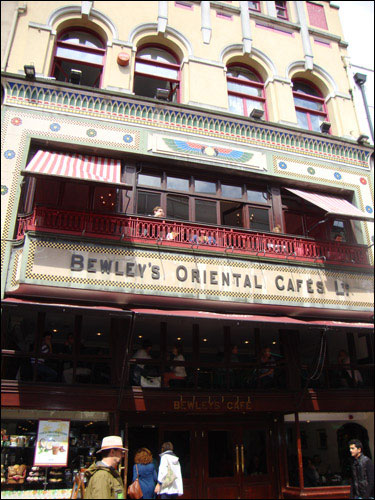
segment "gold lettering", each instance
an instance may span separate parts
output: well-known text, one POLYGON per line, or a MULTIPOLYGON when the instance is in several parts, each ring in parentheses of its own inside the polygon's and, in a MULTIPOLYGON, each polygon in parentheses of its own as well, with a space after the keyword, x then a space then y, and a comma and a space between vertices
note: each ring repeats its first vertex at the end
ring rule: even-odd
POLYGON ((233 404, 232 402, 228 402, 227 405, 227 409, 229 410, 233 410, 233 404))
POLYGON ((178 401, 174 401, 174 410, 179 410, 180 408, 180 402, 178 401))

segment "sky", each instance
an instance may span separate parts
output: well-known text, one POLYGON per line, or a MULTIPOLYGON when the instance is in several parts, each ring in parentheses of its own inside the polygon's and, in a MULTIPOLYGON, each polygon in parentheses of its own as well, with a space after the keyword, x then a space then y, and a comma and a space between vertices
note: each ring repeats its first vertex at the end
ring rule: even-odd
POLYGON ((351 63, 357 65, 370 69, 374 69, 374 1, 334 1, 333 3, 340 6, 339 14, 344 34, 345 41, 349 43, 348 51, 351 59, 351 63))

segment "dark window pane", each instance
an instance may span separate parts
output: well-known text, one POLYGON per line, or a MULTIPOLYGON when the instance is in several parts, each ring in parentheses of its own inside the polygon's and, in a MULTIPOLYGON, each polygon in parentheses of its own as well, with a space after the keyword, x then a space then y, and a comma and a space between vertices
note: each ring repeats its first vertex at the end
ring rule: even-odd
POLYGON ((250 229, 260 231, 270 231, 269 215, 269 211, 266 209, 261 209, 257 208, 249 207, 250 229))
POLYGON ((101 186, 95 188, 94 201, 94 210, 98 211, 115 212, 116 206, 117 192, 115 188, 101 186))
POLYGON ((266 440, 266 432, 263 430, 245 430, 243 435, 244 457, 245 461, 244 474, 250 476, 257 476, 263 474, 267 474, 268 470, 267 465, 266 440))
POLYGON ((154 187, 161 187, 161 177, 147 174, 138 174, 138 184, 140 185, 144 185, 154 187))
POLYGON ((56 179, 44 178, 38 178, 36 184, 36 190, 34 200, 34 205, 47 206, 56 206, 58 201, 60 185, 62 182, 56 179))
POLYGON ((164 442, 173 442, 174 452, 179 458, 181 466, 181 472, 183 478, 189 478, 191 469, 190 462, 191 453, 190 450, 190 431, 177 430, 179 431, 165 431, 163 439, 164 442))
POLYGON ((55 70, 53 76, 59 81, 69 82, 70 78, 72 69, 76 70, 81 71, 81 75, 80 84, 86 86, 99 87, 101 72, 102 74, 102 68, 99 68, 78 62, 61 60, 56 59, 55 70))
POLYGON ((156 193, 149 193, 142 191, 138 192, 138 196, 137 213, 141 215, 153 215, 153 208, 160 205, 160 194, 156 193))
POLYGON ((303 221, 303 217, 299 214, 291 212, 286 212, 285 215, 285 223, 286 233, 298 235, 304 235, 303 221))
POLYGON ((167 177, 167 189, 177 190, 184 191, 188 191, 189 189, 189 181, 188 179, 172 177, 167 177))
POLYGON ((84 210, 88 208, 89 192, 89 186, 79 183, 66 183, 65 185, 63 201, 63 206, 65 209, 78 210, 84 210))
POLYGON ((212 202, 203 200, 196 200, 195 205, 195 212, 196 210, 195 219, 198 222, 217 224, 216 202, 212 202))
POLYGON ((215 182, 211 182, 199 180, 195 180, 195 190, 197 193, 216 194, 216 184, 215 182))
POLYGON ((269 198, 269 196, 267 192, 266 191, 250 190, 248 188, 247 193, 247 197, 248 201, 255 203, 267 203, 269 198))
POLYGON ((221 189, 222 187, 222 196, 226 198, 242 198, 242 187, 240 186, 235 186, 222 184, 221 189))
POLYGON ((167 217, 172 219, 176 219, 189 220, 189 199, 187 196, 183 196, 167 195, 167 217))
POLYGON ((234 451, 234 445, 231 431, 208 431, 208 449, 209 471, 209 477, 233 477, 234 475, 235 462, 234 451))

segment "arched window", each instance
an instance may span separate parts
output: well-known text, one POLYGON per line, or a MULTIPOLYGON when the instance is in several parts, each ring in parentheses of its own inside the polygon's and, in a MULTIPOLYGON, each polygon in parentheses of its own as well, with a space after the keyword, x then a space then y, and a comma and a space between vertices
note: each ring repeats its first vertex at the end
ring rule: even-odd
POLYGON ((253 70, 239 66, 229 66, 227 72, 227 80, 229 107, 229 111, 240 115, 249 116, 254 108, 266 112, 264 89, 264 85, 260 77, 253 70))
POLYGON ((136 95, 166 100, 174 102, 179 102, 180 66, 179 61, 175 55, 163 48, 156 46, 148 46, 138 50, 136 57, 134 83, 134 91, 136 95))
POLYGON ((76 28, 61 33, 57 41, 52 71, 52 75, 59 81, 68 82, 93 87, 100 87, 101 79, 105 56, 105 50, 103 41, 95 34, 80 28, 76 28))
POLYGON ((328 121, 328 117, 324 99, 319 91, 310 83, 293 79, 293 94, 298 123, 301 128, 320 132, 320 126, 323 121, 328 121))

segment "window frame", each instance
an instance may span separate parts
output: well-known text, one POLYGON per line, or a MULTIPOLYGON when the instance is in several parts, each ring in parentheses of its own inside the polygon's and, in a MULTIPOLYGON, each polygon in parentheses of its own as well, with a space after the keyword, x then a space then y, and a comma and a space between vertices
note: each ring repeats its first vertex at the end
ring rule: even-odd
POLYGON ((257 8, 253 8, 249 6, 249 1, 248 4, 248 10, 250 11, 257 12, 261 13, 261 10, 260 1, 255 1, 257 2, 251 2, 257 4, 256 7, 257 8))
POLYGON ((264 112, 264 119, 267 120, 268 116, 266 98, 264 85, 263 80, 257 71, 250 67, 240 63, 235 63, 227 65, 227 74, 226 78, 227 82, 228 106, 229 111, 229 95, 242 98, 242 102, 243 112, 241 116, 249 117, 252 110, 247 113, 247 105, 246 100, 251 100, 256 101, 262 103, 264 112), (239 78, 231 76, 228 76, 228 71, 235 67, 242 68, 253 73, 258 77, 260 81, 253 81, 243 80, 239 78), (240 92, 231 90, 228 87, 228 82, 236 83, 242 85, 252 88, 256 88, 261 89, 262 96, 254 96, 240 92))
MULTIPOLYGON (((324 98, 320 90, 311 82, 306 80, 300 79, 293 79, 292 82, 294 84, 302 84, 306 85, 319 94, 320 94, 320 98, 319 96, 310 95, 303 92, 292 89, 295 110, 304 113, 306 116, 308 125, 308 129, 301 127, 305 130, 320 132, 320 130, 315 130, 312 125, 311 119, 311 115, 323 117, 323 121, 329 121, 328 113, 324 98), (295 101, 297 98, 312 102, 321 104, 323 108, 323 111, 315 110, 296 104, 295 101)), ((331 134, 331 130, 327 133, 331 134)))
MULTIPOLYGON (((175 92, 176 98, 176 103, 180 103, 181 77, 181 64, 177 55, 171 50, 167 47, 160 44, 144 44, 139 47, 135 56, 134 77, 133 92, 137 95, 139 95, 135 93, 135 79, 137 75, 163 81, 176 83, 177 85, 176 89, 172 93, 172 88, 170 92, 172 97, 175 92), (153 61, 149 59, 142 58, 138 53, 147 48, 155 48, 166 52, 173 56, 176 61, 176 64, 161 62, 153 61), (141 62, 155 67, 168 69, 177 70, 177 79, 163 77, 158 75, 152 75, 140 72, 136 70, 137 62, 141 62)), ((172 102, 169 98, 168 100, 172 102)))
POLYGON ((279 2, 275 1, 276 17, 279 19, 281 19, 289 21, 289 16, 288 12, 287 1, 279 2), (279 10, 280 10, 286 15, 279 15, 279 10), (277 5, 278 3, 282 3, 284 5, 277 5))
MULTIPOLYGON (((62 68, 61 63, 65 61, 72 63, 78 63, 89 67, 100 68, 101 70, 95 82, 94 88, 101 88, 104 69, 106 61, 106 55, 105 42, 99 34, 92 30, 78 26, 72 26, 60 32, 56 40, 53 53, 51 71, 49 75, 53 77, 57 67, 65 76, 65 72, 62 68), (102 44, 103 48, 90 47, 80 44, 75 44, 70 42, 62 41, 61 37, 68 33, 75 31, 91 34, 102 44), (83 52, 96 54, 97 55, 101 55, 103 59, 102 64, 85 62, 86 61, 77 61, 77 59, 72 59, 68 57, 62 57, 57 55, 58 47, 71 49, 83 52)), ((69 75, 66 75, 65 83, 69 83, 69 75)))

